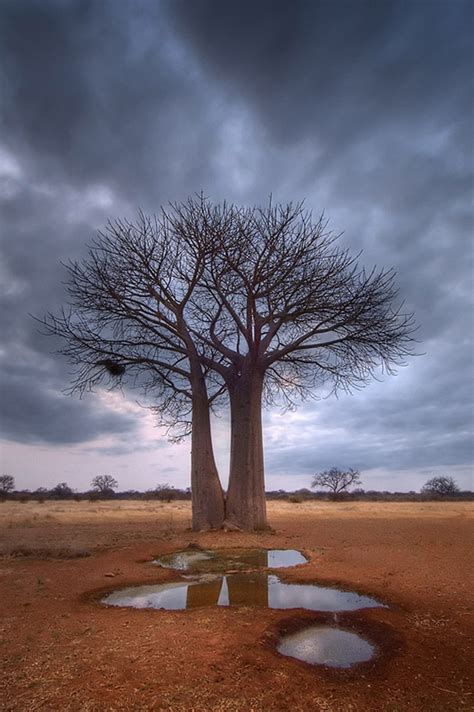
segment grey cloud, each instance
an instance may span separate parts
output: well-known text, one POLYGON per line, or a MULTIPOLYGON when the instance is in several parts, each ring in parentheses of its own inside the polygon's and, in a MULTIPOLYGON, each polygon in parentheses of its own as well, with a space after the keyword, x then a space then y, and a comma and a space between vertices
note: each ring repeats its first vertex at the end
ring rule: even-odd
MULTIPOLYGON (((183 0, 172 1, 167 6, 178 34, 192 46, 203 69, 221 86, 222 92, 241 102, 270 137, 268 151, 300 144, 307 149, 299 162, 290 160, 286 169, 295 184, 302 186, 289 197, 307 196, 309 207, 326 211, 337 231, 346 230, 346 243, 353 249, 364 248, 363 261, 393 265, 398 270, 402 296, 418 311, 424 339, 437 333, 460 305, 452 303, 451 280, 468 284, 471 272, 473 216, 468 210, 474 185, 471 146, 473 96, 471 31, 473 18, 472 4, 458 0, 452 3, 366 2, 277 2, 270 0, 237 3, 219 7, 211 0, 199 0, 191 5, 183 0)), ((270 157, 259 182, 274 190, 275 176, 280 179, 270 157)))
POLYGON ((65 299, 60 261, 81 256, 94 233, 108 218, 132 214, 139 205, 148 211, 202 189, 213 199, 262 204, 272 192, 276 200, 303 199, 317 214, 324 208, 335 232, 345 231, 341 242, 354 252, 363 249, 361 262, 395 267, 401 294, 420 322, 420 356, 397 378, 373 385, 354 397, 302 405, 303 429, 289 428, 287 443, 275 441, 267 431, 267 472, 310 471, 335 464, 335 452, 348 466, 397 468, 471 462, 472 396, 465 383, 472 372, 472 188, 472 3, 459 0, 449 3, 348 1, 324 2, 266 0, 217 3, 212 0, 115 1, 5 0, 0 5, 1 88, 0 195, 2 258, 2 412, 6 436, 21 442, 88 442, 97 433, 120 432, 123 442, 109 447, 108 454, 127 454, 134 421, 55 394, 68 384, 68 366, 52 353, 55 341, 43 338, 27 314, 54 311, 65 299), (19 165, 2 176, 2 147, 19 165))
POLYGON ((295 440, 281 442, 280 434, 272 438, 271 417, 269 421, 268 471, 276 472, 309 472, 333 466, 350 466, 362 469, 376 468, 396 471, 412 467, 427 468, 433 465, 459 466, 473 461, 474 451, 472 432, 472 393, 463 375, 466 371, 465 354, 451 349, 445 344, 432 343, 430 353, 413 363, 397 377, 384 380, 381 384, 374 383, 366 390, 353 396, 344 395, 339 398, 304 404, 300 411, 305 426, 291 428, 295 440))
POLYGON ((194 47, 198 57, 210 74, 249 102, 279 141, 300 141, 305 134, 320 135, 326 140, 349 143, 372 132, 375 126, 390 126, 402 122, 404 128, 411 125, 416 116, 429 123, 440 119, 439 105, 440 99, 447 112, 452 101, 469 107, 469 99, 462 84, 469 79, 471 52, 470 28, 472 17, 470 3, 458 0, 449 4, 390 1, 375 4, 367 0, 326 2, 263 0, 255 4, 249 0, 218 6, 211 0, 199 0, 191 4, 183 0, 170 0, 167 4, 177 30, 194 47))
POLYGON ((8 380, 4 380, 0 389, 2 404, 2 426, 0 432, 2 437, 22 443, 76 444, 108 434, 119 434, 136 428, 137 424, 131 417, 111 412, 95 401, 79 401, 62 395, 58 389, 56 379, 49 383, 42 378, 33 360, 30 365, 26 364, 24 368, 10 369, 8 380))
MULTIPOLYGON (((166 447, 167 441, 163 439, 158 439, 158 438, 151 443, 144 444, 137 440, 133 432, 130 432, 121 439, 121 443, 116 445, 95 447, 91 446, 86 446, 85 451, 95 453, 99 455, 106 455, 117 456, 133 454, 133 453, 150 451, 155 452, 166 447)), ((133 422, 130 418, 130 422, 133 422)))
POLYGON ((165 18, 159 11, 159 4, 144 2, 65 2, 34 0, 6 1, 1 8, 0 40, 3 70, 0 80, 4 97, 3 116, 4 136, 8 147, 25 161, 37 180, 45 175, 80 185, 103 183, 143 204, 164 190, 166 200, 176 195, 178 184, 191 182, 193 191, 198 151, 210 128, 202 118, 207 102, 206 90, 197 84, 189 71, 182 71, 165 18))

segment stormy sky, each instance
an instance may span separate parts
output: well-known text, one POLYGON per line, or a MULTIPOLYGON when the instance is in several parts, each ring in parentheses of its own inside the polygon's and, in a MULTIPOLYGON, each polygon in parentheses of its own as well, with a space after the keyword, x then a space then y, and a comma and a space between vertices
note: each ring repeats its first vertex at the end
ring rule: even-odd
MULTIPOLYGON (((346 248, 362 252, 362 263, 396 268, 401 295, 419 323, 417 355, 394 377, 382 377, 355 395, 308 402, 292 413, 268 412, 265 416, 267 489, 308 487, 313 473, 331 466, 360 468, 365 489, 416 490, 432 475, 451 474, 463 488, 473 488, 473 160, 473 4, 468 0, 326 0, 224 0, 0 0, 0 164, 1 472, 15 476, 17 487, 33 489, 66 480, 73 488, 86 489, 95 474, 114 474, 122 488, 148 489, 163 481, 183 487, 189 486, 189 443, 171 446, 136 392, 97 392, 78 399, 63 395, 70 381, 69 366, 53 351, 58 345, 40 333, 30 314, 41 316, 66 302, 62 262, 84 256, 87 244, 109 218, 133 217, 139 207, 148 213, 202 190, 210 199, 248 205, 304 199, 317 216, 323 211, 346 248)), ((215 444, 224 481, 226 473, 227 424, 225 414, 214 423, 215 444)))

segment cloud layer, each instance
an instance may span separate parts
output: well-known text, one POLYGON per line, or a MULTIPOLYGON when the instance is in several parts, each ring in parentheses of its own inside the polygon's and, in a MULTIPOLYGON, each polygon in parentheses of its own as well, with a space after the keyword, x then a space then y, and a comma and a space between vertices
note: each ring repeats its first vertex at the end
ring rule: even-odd
MULTIPOLYGON (((110 218, 133 214, 139 206, 148 211, 202 189, 211 199, 250 204, 266 201, 270 192, 280 201, 303 199, 316 214, 324 210, 350 250, 363 250, 362 262, 396 267, 400 293, 419 320, 420 354, 397 378, 374 384, 356 396, 307 404, 284 419, 269 413, 266 423, 268 476, 302 477, 324 467, 340 463, 378 472, 380 487, 394 472, 446 467, 463 468, 465 487, 472 459, 473 394, 469 387, 473 364, 472 324, 472 173, 471 132, 473 116, 472 58, 472 3, 459 0, 450 3, 261 1, 218 4, 210 0, 67 2, 48 0, 4 0, 0 5, 1 91, 0 175, 1 247, 1 393, 4 446, 52 448, 68 445, 86 449, 100 442, 116 454, 127 440, 122 457, 140 457, 139 417, 100 397, 75 401, 60 394, 68 384, 68 368, 28 315, 54 311, 65 299, 60 261, 82 256, 95 231, 110 218)), ((183 450, 163 479, 182 482, 187 450, 183 450)), ((12 469, 29 486, 35 486, 33 468, 30 476, 12 469)), ((217 427, 218 450, 226 438, 217 427)), ((81 487, 79 471, 70 476, 81 487)))

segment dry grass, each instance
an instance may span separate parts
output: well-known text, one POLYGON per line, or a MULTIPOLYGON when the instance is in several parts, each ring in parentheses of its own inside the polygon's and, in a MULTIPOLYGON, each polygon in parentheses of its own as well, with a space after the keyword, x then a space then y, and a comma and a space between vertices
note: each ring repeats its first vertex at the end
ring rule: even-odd
MULTIPOLYGON (((168 503, 152 501, 118 500, 96 502, 82 501, 57 501, 49 500, 41 504, 35 501, 24 503, 6 501, 0 508, 0 528, 43 526, 49 524, 112 523, 116 521, 139 522, 145 520, 152 520, 176 523, 179 527, 191 522, 191 504, 187 500, 168 503)), ((474 506, 473 502, 346 502, 310 501, 296 504, 291 502, 271 501, 267 504, 269 520, 280 518, 308 517, 314 519, 348 518, 357 517, 382 519, 405 518, 440 518, 458 516, 473 516, 474 506)))
POLYGON ((0 548, 0 557, 10 557, 15 558, 20 557, 46 559, 71 559, 87 557, 91 555, 90 551, 86 549, 74 547, 66 547, 54 546, 46 547, 17 545, 2 545, 0 548))
POLYGON ((268 503, 269 518, 282 516, 290 518, 304 516, 315 518, 343 518, 386 519, 391 520, 399 518, 440 518, 458 516, 474 516, 474 503, 470 502, 348 502, 310 501, 297 504, 289 502, 272 501, 268 503))
MULTIPOLYGON (((130 545, 139 540, 146 541, 173 540, 178 534, 191 535, 191 503, 186 501, 166 502, 128 500, 95 502, 51 501, 40 504, 35 501, 24 503, 6 501, 0 508, 0 556, 22 556, 44 558, 66 558, 77 550, 96 550, 130 545)), ((269 523, 278 530, 291 529, 296 516, 302 531, 311 531, 321 526, 337 528, 344 522, 349 525, 361 522, 386 523, 390 526, 397 521, 411 523, 458 519, 466 521, 473 517, 474 505, 468 502, 393 503, 341 502, 325 502, 315 501, 296 504, 286 501, 270 501, 268 505, 269 523)), ((236 534, 242 545, 246 545, 245 535, 236 534)), ((257 542, 259 534, 248 535, 257 542)))

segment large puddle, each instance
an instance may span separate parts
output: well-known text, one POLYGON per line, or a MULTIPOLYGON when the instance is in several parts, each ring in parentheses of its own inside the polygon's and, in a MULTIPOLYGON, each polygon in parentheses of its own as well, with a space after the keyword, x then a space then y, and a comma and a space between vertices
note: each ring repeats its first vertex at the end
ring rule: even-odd
POLYGON ((278 652, 285 656, 292 657, 311 664, 316 664, 339 668, 348 668, 355 664, 370 660, 375 655, 375 648, 367 641, 356 634, 340 628, 330 626, 316 625, 285 636, 281 640, 277 648, 278 652))
POLYGON ((223 576, 213 575, 204 576, 197 580, 126 588, 109 594, 102 599, 102 603, 113 606, 173 610, 185 610, 213 606, 241 606, 264 607, 274 609, 292 609, 301 608, 306 610, 339 612, 386 606, 375 599, 355 593, 312 584, 295 584, 282 582, 276 575, 257 573, 238 573, 223 576))
POLYGON ((196 549, 189 549, 157 558, 153 563, 165 568, 196 573, 209 572, 222 572, 232 570, 237 570, 292 567, 301 564, 305 564, 309 561, 297 550, 259 549, 216 549, 206 550, 196 549))

